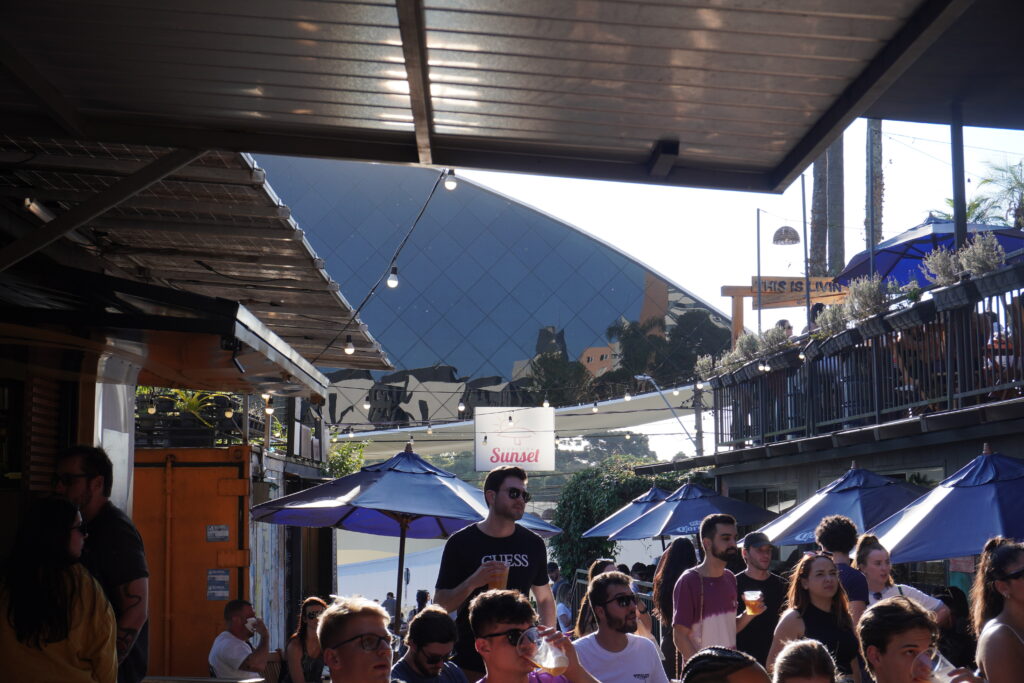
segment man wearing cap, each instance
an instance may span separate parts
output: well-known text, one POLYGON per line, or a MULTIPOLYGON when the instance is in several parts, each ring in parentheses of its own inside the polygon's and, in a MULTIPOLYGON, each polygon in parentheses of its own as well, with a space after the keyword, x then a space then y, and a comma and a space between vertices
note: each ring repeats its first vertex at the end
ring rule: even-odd
POLYGON ((742 556, 747 568, 736 575, 738 595, 738 608, 741 613, 744 609, 743 593, 747 591, 760 591, 766 608, 764 612, 753 618, 737 631, 737 649, 749 654, 765 665, 776 626, 785 601, 788 584, 782 577, 769 572, 773 547, 766 534, 758 532, 751 532, 745 536, 742 542, 742 556))

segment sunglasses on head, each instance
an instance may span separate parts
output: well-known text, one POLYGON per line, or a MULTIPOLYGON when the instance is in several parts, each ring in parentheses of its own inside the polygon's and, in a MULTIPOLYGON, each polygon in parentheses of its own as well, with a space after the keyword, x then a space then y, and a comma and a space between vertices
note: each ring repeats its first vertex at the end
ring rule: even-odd
POLYGON ((805 557, 826 557, 830 559, 833 557, 833 553, 831 551, 819 550, 814 551, 806 551, 803 553, 805 557))
POLYGON ((521 497, 525 502, 529 502, 533 496, 526 490, 513 487, 510 487, 506 489, 509 499, 517 499, 521 497))
POLYGON ((621 609, 633 605, 637 605, 637 596, 633 593, 623 594, 609 599, 600 604, 603 606, 615 601, 621 609))

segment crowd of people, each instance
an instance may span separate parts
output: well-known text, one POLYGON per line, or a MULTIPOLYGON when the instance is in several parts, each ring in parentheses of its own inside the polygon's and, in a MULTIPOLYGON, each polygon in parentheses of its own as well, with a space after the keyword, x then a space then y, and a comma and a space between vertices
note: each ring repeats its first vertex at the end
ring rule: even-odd
MULTIPOLYGON (((360 597, 339 597, 330 605, 317 596, 303 600, 284 652, 280 680, 286 683, 317 683, 326 675, 335 683, 591 683, 665 683, 674 678, 686 683, 919 683, 929 681, 1010 683, 1024 677, 1024 544, 997 536, 984 545, 971 594, 970 630, 978 637, 967 661, 947 662, 940 649, 940 634, 954 628, 959 616, 943 600, 893 579, 889 554, 876 536, 860 535, 850 519, 836 515, 822 519, 815 532, 816 549, 797 556, 786 576, 771 572, 775 549, 766 535, 754 531, 740 540, 735 520, 727 514, 710 515, 701 522, 697 548, 688 538, 676 538, 662 555, 653 574, 650 614, 637 588, 646 566, 622 567, 605 557, 590 564, 585 594, 578 608, 570 604, 570 583, 548 559, 544 542, 518 523, 530 498, 526 472, 514 466, 491 471, 484 484, 488 517, 452 535, 443 551, 433 602, 428 591, 420 590, 407 622, 390 594, 383 604, 360 597)), ((110 460, 98 449, 76 449, 60 457, 54 482, 58 496, 31 500, 17 530, 13 556, 0 577, 0 649, 10 681, 139 682, 145 674, 147 573, 140 538, 126 516, 110 504, 110 460), (132 663, 131 653, 141 654, 141 667, 132 663)), ((224 608, 224 629, 213 641, 208 658, 211 676, 238 680, 264 672, 270 657, 268 629, 248 601, 231 599, 224 608)))

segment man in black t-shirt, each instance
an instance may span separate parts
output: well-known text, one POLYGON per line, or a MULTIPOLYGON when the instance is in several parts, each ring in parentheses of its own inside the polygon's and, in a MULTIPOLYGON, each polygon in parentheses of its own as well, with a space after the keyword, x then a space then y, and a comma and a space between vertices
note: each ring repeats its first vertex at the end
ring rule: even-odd
POLYGON ((756 658, 764 666, 772 643, 774 632, 779 620, 786 597, 788 583, 781 577, 768 571, 772 557, 772 545, 765 534, 758 532, 751 532, 743 540, 742 556, 747 568, 736 575, 738 598, 738 608, 741 613, 744 609, 743 592, 748 591, 761 591, 766 609, 763 613, 755 617, 737 632, 737 648, 756 658))
POLYGON ((489 509, 487 518, 452 535, 445 545, 437 580, 434 601, 448 612, 458 611, 456 622, 458 632, 455 661, 463 670, 470 681, 475 681, 484 676, 484 664, 474 645, 475 640, 468 620, 468 606, 471 599, 490 587, 514 589, 525 595, 533 591, 542 625, 555 626, 555 606, 547 575, 547 555, 543 540, 535 533, 515 523, 522 518, 530 496, 526 490, 527 475, 520 467, 506 466, 490 471, 484 483, 485 499, 489 509))
POLYGON ((80 445, 65 451, 58 456, 54 478, 54 492, 77 505, 88 532, 82 556, 82 563, 100 583, 113 609, 117 622, 118 683, 137 683, 145 677, 148 661, 148 570, 141 536, 128 516, 110 502, 113 467, 104 449, 80 445))

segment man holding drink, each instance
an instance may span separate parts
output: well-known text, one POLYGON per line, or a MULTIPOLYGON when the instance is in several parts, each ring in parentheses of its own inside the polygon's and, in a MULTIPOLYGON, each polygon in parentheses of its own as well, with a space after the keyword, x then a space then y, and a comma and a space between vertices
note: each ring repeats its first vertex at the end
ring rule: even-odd
POLYGON ((483 521, 465 528, 450 537, 444 548, 435 591, 435 602, 448 612, 457 611, 458 638, 455 648, 455 661, 463 670, 468 680, 476 682, 484 673, 483 661, 477 650, 469 619, 469 605, 472 598, 487 589, 513 589, 524 595, 533 590, 542 625, 555 626, 555 605, 547 575, 547 555, 543 541, 538 535, 516 523, 523 515, 530 496, 526 489, 527 475, 520 467, 504 466, 491 471, 485 480, 484 489, 489 514, 483 521))
POLYGON ((775 630, 785 601, 788 584, 782 577, 769 572, 773 547, 765 533, 751 532, 743 538, 742 556, 747 568, 736 575, 737 589, 742 602, 741 607, 747 613, 756 614, 756 603, 760 600, 766 608, 764 612, 754 617, 737 631, 737 649, 751 655, 765 666, 775 630))

